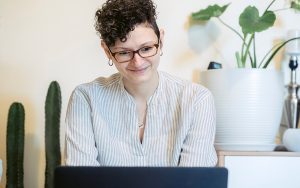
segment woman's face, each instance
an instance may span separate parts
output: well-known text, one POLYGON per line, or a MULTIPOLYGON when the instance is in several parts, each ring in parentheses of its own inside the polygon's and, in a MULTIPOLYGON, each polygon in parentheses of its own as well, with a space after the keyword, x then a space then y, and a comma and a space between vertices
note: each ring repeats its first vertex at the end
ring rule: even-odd
POLYGON ((161 50, 163 38, 163 31, 159 34, 161 35, 160 42, 152 28, 144 24, 141 24, 137 26, 136 25, 135 29, 128 34, 126 42, 122 42, 119 40, 116 41, 115 46, 111 47, 110 50, 113 53, 117 53, 121 56, 128 53, 128 52, 133 51, 139 50, 140 54, 146 53, 154 44, 159 44, 157 52, 154 56, 148 57, 141 57, 138 53, 134 53, 133 59, 122 63, 119 63, 112 55, 107 49, 106 52, 109 57, 114 63, 117 69, 123 77, 125 82, 132 84, 136 84, 145 83, 153 79, 157 79, 157 68, 159 64, 161 50))

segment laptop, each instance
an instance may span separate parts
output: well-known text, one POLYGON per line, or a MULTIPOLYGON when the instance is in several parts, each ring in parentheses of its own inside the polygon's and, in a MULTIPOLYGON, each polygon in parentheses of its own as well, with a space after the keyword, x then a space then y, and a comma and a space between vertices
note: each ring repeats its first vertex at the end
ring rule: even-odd
POLYGON ((228 172, 226 168, 222 167, 82 167, 60 166, 55 169, 55 188, 227 188, 228 172))

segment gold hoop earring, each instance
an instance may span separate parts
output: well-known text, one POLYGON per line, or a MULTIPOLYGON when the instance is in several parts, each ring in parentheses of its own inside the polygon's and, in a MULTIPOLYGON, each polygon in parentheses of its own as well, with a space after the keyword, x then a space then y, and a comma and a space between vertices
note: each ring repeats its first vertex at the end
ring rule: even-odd
POLYGON ((113 63, 111 59, 108 60, 108 65, 111 66, 113 65, 113 63))

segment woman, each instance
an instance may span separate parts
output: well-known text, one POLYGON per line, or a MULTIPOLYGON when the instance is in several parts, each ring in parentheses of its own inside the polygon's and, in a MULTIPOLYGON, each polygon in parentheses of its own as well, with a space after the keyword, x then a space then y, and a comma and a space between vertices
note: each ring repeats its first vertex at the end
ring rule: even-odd
POLYGON ((201 86, 178 78, 157 70, 162 53, 164 31, 159 29, 156 23, 156 8, 151 0, 108 0, 96 13, 96 29, 101 37, 101 44, 107 56, 110 65, 114 64, 119 72, 107 78, 100 77, 89 83, 78 86, 74 91, 70 99, 66 119, 67 126, 66 133, 66 165, 103 166, 215 166, 217 159, 215 150, 213 145, 215 132, 215 112, 212 94, 207 89, 201 86))

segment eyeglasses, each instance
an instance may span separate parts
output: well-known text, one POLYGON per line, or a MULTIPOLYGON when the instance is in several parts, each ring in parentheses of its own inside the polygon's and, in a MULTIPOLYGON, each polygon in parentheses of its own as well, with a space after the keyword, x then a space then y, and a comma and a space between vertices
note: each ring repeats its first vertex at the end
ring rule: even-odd
POLYGON ((144 58, 151 57, 157 54, 158 49, 159 45, 159 42, 158 44, 148 45, 150 46, 145 46, 137 50, 133 51, 129 50, 116 52, 112 52, 109 47, 109 50, 112 55, 118 63, 124 63, 129 61, 133 59, 135 54, 137 53, 140 57, 144 58))

